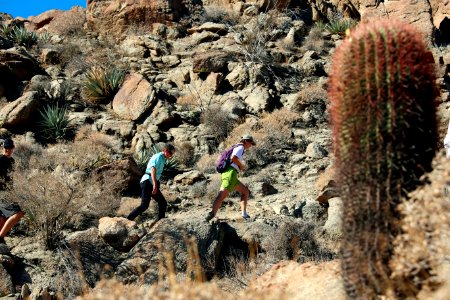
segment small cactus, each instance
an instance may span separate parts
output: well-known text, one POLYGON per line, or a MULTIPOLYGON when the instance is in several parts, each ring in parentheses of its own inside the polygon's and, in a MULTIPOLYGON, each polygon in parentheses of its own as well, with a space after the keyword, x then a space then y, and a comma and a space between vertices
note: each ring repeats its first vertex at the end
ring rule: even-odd
POLYGON ((392 252, 392 241, 399 231, 397 206, 403 196, 417 185, 419 176, 431 169, 431 161, 435 154, 438 137, 437 130, 436 103, 437 91, 433 57, 427 49, 422 35, 411 26, 394 20, 381 20, 358 25, 335 51, 329 83, 329 95, 331 103, 331 118, 337 173, 344 199, 344 240, 341 253, 345 288, 349 297, 357 299, 374 299, 379 295, 394 291, 395 287, 390 281, 389 258, 392 252))

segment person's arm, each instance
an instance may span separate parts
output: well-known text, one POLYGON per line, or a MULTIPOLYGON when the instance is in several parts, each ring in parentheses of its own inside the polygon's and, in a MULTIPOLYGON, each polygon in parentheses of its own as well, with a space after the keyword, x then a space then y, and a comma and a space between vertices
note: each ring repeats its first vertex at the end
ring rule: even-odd
POLYGON ((152 179, 153 185, 153 189, 152 194, 156 194, 158 190, 158 183, 156 179, 156 168, 154 167, 151 168, 151 172, 150 174, 152 179))
POLYGON ((239 160, 237 156, 232 156, 231 161, 232 159, 232 162, 236 164, 241 171, 243 171, 244 167, 244 164, 239 160))

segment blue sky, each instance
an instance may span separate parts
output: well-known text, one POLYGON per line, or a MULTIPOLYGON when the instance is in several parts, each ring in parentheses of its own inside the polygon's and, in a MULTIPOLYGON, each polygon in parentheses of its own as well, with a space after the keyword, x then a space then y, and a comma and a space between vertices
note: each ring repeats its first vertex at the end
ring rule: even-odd
POLYGON ((14 17, 18 17, 18 16, 26 18, 30 16, 36 16, 46 11, 53 9, 69 10, 72 7, 77 5, 86 8, 86 0, 0 0, 0 12, 8 13, 14 17))

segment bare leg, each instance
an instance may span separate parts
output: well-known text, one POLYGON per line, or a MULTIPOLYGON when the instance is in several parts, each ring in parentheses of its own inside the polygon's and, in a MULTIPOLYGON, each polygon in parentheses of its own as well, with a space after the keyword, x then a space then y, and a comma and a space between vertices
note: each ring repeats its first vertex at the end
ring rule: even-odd
POLYGON ((25 214, 21 211, 17 213, 6 219, 6 221, 1 229, 0 233, 0 237, 5 237, 6 235, 10 230, 24 215, 25 214))
POLYGON ((249 190, 244 184, 240 183, 235 187, 235 190, 241 193, 241 200, 240 204, 241 210, 242 213, 246 212, 247 204, 248 199, 250 191, 249 190))
POLYGON ((224 190, 220 190, 213 204, 212 212, 214 216, 215 216, 221 205, 224 199, 228 196, 229 192, 225 189, 224 190))

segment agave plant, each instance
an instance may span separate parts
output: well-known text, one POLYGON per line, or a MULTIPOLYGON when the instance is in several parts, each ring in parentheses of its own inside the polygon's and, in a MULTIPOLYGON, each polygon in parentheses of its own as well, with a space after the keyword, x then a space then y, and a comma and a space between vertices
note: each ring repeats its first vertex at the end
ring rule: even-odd
POLYGON ((93 66, 91 70, 87 72, 85 83, 85 94, 88 100, 94 103, 107 103, 112 100, 112 99, 119 89, 124 79, 125 75, 124 71, 115 67, 107 68, 97 66, 93 66))
POLYGON ((352 19, 348 19, 342 18, 344 19, 337 19, 332 21, 328 24, 326 24, 323 28, 332 34, 337 34, 342 36, 345 35, 346 31, 349 29, 353 28, 358 23, 354 20, 352 19))
POLYGON ((14 30, 14 27, 10 25, 6 24, 2 24, 0 27, 0 35, 8 39, 11 39, 13 28, 14 30))
MULTIPOLYGON (((153 144, 150 148, 151 149, 143 149, 139 152, 134 155, 134 158, 142 173, 145 173, 146 168, 149 161, 153 155, 162 151, 161 147, 157 145, 153 144)), ((177 170, 178 166, 178 163, 174 157, 172 157, 167 160, 164 168, 164 172, 169 172, 177 170)))
POLYGON ((38 40, 38 36, 35 32, 29 31, 24 28, 20 27, 15 27, 10 34, 13 41, 19 45, 22 45, 26 47, 30 47, 35 44, 38 40))
POLYGON ((59 107, 57 103, 56 105, 48 105, 44 110, 40 112, 42 119, 39 123, 39 127, 41 128, 41 134, 46 140, 53 141, 57 141, 65 138, 67 132, 70 127, 70 122, 68 118, 66 106, 59 107))

